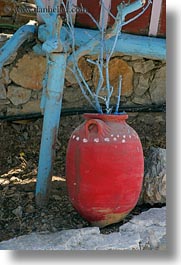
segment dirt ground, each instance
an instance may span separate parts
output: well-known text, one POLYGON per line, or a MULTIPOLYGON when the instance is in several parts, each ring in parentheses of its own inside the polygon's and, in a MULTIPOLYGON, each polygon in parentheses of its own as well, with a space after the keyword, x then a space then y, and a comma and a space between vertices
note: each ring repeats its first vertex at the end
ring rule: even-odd
MULTIPOLYGON (((20 123, 0 121, 0 145, 1 149, 0 156, 0 241, 6 240, 16 236, 27 234, 33 232, 38 231, 43 233, 48 231, 55 232, 64 229, 71 229, 89 226, 89 223, 80 216, 73 208, 68 199, 66 189, 65 164, 66 150, 69 137, 73 131, 84 119, 81 115, 62 117, 56 148, 56 159, 54 165, 54 171, 50 199, 47 207, 43 209, 37 208, 35 202, 35 189, 42 127, 42 119, 24 121, 20 123)), ((142 142, 145 156, 148 150, 151 146, 166 148, 165 130, 165 113, 156 113, 146 114, 142 113, 142 115, 130 114, 130 119, 128 123, 138 132, 142 142)), ((129 220, 133 214, 137 214, 141 211, 147 209, 149 205, 145 205, 140 208, 137 206, 122 223, 112 225, 101 230, 104 233, 109 233, 118 229, 121 224, 129 220)))

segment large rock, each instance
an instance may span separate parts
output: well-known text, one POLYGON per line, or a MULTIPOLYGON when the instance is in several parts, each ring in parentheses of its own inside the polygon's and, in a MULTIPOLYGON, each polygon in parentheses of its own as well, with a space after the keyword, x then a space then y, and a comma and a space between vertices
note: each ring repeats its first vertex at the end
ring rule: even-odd
POLYGON ((150 94, 146 93, 145 94, 141 96, 136 96, 135 94, 135 96, 132 100, 133 103, 140 105, 150 105, 151 104, 151 100, 149 95, 150 94))
POLYGON ((107 235, 105 234, 101 234, 99 228, 95 227, 91 228, 76 229, 63 231, 52 233, 45 234, 35 233, 28 235, 26 235, 3 242, 0 243, 0 250, 139 250, 150 249, 157 250, 166 249, 166 207, 159 209, 151 209, 146 212, 141 213, 139 216, 135 216, 131 221, 121 226, 119 232, 115 232, 107 235))
MULTIPOLYGON (((122 96, 126 96, 126 97, 130 96, 133 92, 133 72, 132 68, 128 65, 128 63, 121 59, 116 57, 111 60, 110 59, 109 70, 110 81, 111 87, 112 85, 114 89, 113 94, 113 96, 117 96, 118 94, 118 85, 120 74, 122 77, 122 96)), ((94 87, 96 88, 99 80, 99 72, 97 67, 95 67, 93 78, 94 87)), ((101 96, 107 95, 106 91, 103 91, 99 94, 101 94, 101 96)), ((106 80, 105 75, 106 77, 105 71, 104 69, 104 80, 106 80)), ((103 86, 107 85, 106 84, 106 82, 104 82, 103 86)))
POLYGON ((34 101, 30 101, 23 105, 22 108, 22 112, 20 113, 24 114, 39 113, 41 112, 40 105, 40 100, 32 100, 34 101))
POLYGON ((123 235, 132 236, 132 234, 139 234, 140 240, 139 245, 140 243, 140 249, 150 249, 154 250, 158 249, 162 250, 166 250, 166 207, 162 207, 164 208, 153 208, 136 216, 129 222, 120 227, 119 232, 123 235))
POLYGON ((40 90, 42 87, 42 82, 46 68, 46 58, 42 56, 38 56, 36 55, 32 52, 29 53, 24 55, 17 63, 10 73, 10 77, 12 81, 21 86, 25 88, 40 90))
POLYGON ((154 61, 150 60, 146 61, 139 61, 134 63, 133 65, 134 71, 140 73, 144 74, 154 69, 155 67, 154 61))
POLYGON ((139 79, 138 80, 138 85, 134 88, 135 94, 136 92, 136 95, 140 96, 144 95, 147 90, 148 90, 149 86, 149 77, 151 77, 147 74, 143 75, 140 75, 139 79))
POLYGON ((151 98, 153 103, 158 104, 162 104, 166 102, 166 66, 161 67, 156 73, 154 78, 150 86, 150 92, 151 98))
POLYGON ((64 88, 63 99, 63 106, 66 108, 71 108, 72 106, 75 107, 79 108, 84 105, 87 106, 88 104, 81 91, 79 87, 68 86, 68 88, 67 86, 65 90, 64 88), (71 96, 73 95, 76 95, 76 97, 71 96))
POLYGON ((40 100, 32 100, 34 101, 29 101, 21 106, 21 109, 10 106, 7 109, 7 116, 10 115, 23 115, 35 113, 39 113, 41 112, 40 105, 40 100))
POLYGON ((23 104, 27 102, 28 102, 31 97, 31 90, 27 89, 25 89, 22 87, 17 86, 13 85, 9 85, 11 86, 8 86, 7 98, 16 106, 21 105, 19 104, 23 104))
POLYGON ((139 201, 140 205, 142 203, 148 203, 152 205, 160 203, 166 203, 166 149, 152 147, 149 152, 148 156, 145 160, 145 170, 143 187, 141 196, 139 201))

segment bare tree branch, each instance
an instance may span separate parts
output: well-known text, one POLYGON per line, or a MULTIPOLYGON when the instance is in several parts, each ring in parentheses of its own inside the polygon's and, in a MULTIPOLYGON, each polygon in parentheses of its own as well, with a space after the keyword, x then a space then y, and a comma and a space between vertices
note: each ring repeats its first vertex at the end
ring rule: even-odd
MULTIPOLYGON (((75 77, 80 87, 82 92, 89 102, 98 112, 102 113, 102 108, 99 100, 102 99, 106 106, 106 113, 109 114, 112 112, 112 108, 110 106, 110 102, 114 88, 111 86, 110 81, 109 64, 117 43, 123 25, 132 21, 138 17, 140 13, 137 16, 130 20, 125 22, 126 15, 141 8, 143 5, 144 0, 138 0, 130 4, 130 1, 126 4, 122 2, 118 5, 117 9, 118 11, 116 17, 114 17, 110 10, 106 8, 104 0, 100 0, 101 6, 101 17, 100 26, 92 15, 88 11, 87 13, 99 30, 99 34, 96 39, 95 37, 88 41, 85 45, 80 47, 76 50, 75 45, 75 36, 74 27, 72 19, 70 12, 66 12, 67 21, 67 25, 70 31, 72 40, 72 54, 68 58, 68 66, 71 70, 75 77), (78 62, 81 57, 90 54, 97 45, 100 49, 100 53, 97 61, 87 59, 87 61, 97 67, 99 76, 97 86, 94 94, 85 79, 78 65, 78 62), (112 27, 106 30, 105 21, 105 11, 114 18, 115 22, 112 27), (108 51, 106 45, 106 41, 114 36, 114 42, 112 47, 110 51, 108 51), (107 93, 107 97, 100 96, 100 92, 106 89, 107 93), (106 85, 107 86, 103 87, 104 81, 104 70, 105 72, 105 81, 106 85)), ((122 77, 120 75, 118 85, 118 92, 116 108, 115 113, 118 113, 120 104, 121 93, 122 89, 122 77)), ((145 12, 149 5, 152 0, 148 0, 148 4, 141 12, 141 14, 145 12)), ((68 2, 72 6, 72 0, 68 2)))
POLYGON ((146 6, 147 7, 144 7, 142 11, 137 15, 127 21, 123 23, 123 27, 124 26, 132 22, 141 16, 149 7, 152 3, 152 0, 148 0, 148 2, 146 6))

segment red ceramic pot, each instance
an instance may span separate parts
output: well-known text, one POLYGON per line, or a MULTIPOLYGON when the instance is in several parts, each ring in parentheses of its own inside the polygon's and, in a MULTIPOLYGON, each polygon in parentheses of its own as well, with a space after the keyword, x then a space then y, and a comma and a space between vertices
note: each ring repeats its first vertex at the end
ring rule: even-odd
POLYGON ((129 115, 84 114, 86 121, 74 131, 69 141, 66 160, 66 167, 67 187, 70 200, 74 207, 81 215, 95 226, 103 227, 112 223, 120 222, 135 206, 138 200, 141 191, 144 171, 144 162, 142 146, 139 138, 136 132, 125 122, 129 115))

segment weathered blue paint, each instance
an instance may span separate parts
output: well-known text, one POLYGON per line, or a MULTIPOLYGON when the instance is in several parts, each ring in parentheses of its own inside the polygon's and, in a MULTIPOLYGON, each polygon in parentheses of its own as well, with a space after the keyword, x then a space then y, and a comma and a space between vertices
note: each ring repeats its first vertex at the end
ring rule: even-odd
MULTIPOLYGON (((48 198, 50 188, 51 184, 52 175, 52 171, 55 154, 56 142, 58 131, 59 126, 62 102, 65 74, 67 58, 67 54, 63 50, 60 38, 60 31, 62 27, 62 21, 56 12, 50 14, 46 12, 40 12, 39 15, 40 17, 45 23, 49 37, 44 40, 43 46, 36 46, 34 49, 38 51, 38 53, 45 53, 47 58, 47 67, 43 82, 43 89, 41 102, 40 106, 44 115, 43 126, 40 151, 38 171, 36 189, 36 199, 37 205, 41 206, 45 205, 48 198)), ((35 2, 37 6, 42 9, 45 8, 44 3, 40 0, 36 0, 35 2)), ((58 0, 54 0, 54 5, 58 5, 58 0)), ((40 26, 39 29, 40 32, 40 26)))
MULTIPOLYGON (((45 23, 47 30, 48 34, 48 38, 44 39, 42 47, 38 46, 34 49, 41 53, 45 53, 47 58, 47 67, 43 82, 43 90, 41 102, 41 108, 44 115, 43 126, 39 159, 38 173, 37 177, 36 192, 36 199, 37 205, 41 206, 45 205, 48 199, 49 192, 51 184, 53 164, 55 155, 56 143, 60 119, 61 110, 62 104, 63 90, 65 77, 65 73, 67 61, 67 55, 63 48, 60 38, 60 31, 62 27, 62 21, 57 13, 45 13, 47 12, 39 14, 41 18, 45 23)), ((36 4, 41 8, 44 8, 44 3, 40 0, 36 0, 36 4)), ((58 0, 54 0, 54 5, 58 4, 58 0)), ((39 32, 41 29, 39 26, 39 32)))
MULTIPOLYGON (((49 67, 47 67, 46 72, 44 76, 42 84, 43 88, 42 93, 40 105, 40 107, 42 114, 44 114, 45 106, 46 106, 47 90, 48 74, 48 68, 49 67)), ((48 55, 47 57, 47 66, 48 66, 48 55)))
MULTIPOLYGON (((121 53, 133 56, 138 56, 147 58, 152 59, 161 60, 165 60, 166 58, 166 39, 148 37, 144 36, 135 35, 127 34, 122 33, 116 45, 115 49, 115 53, 121 53)), ((108 41, 108 47, 112 47, 113 40, 111 39, 109 40, 108 41)), ((94 52, 96 53, 96 49, 94 52)))
POLYGON ((30 21, 29 23, 23 26, 15 32, 15 33, 5 44, 0 50, 0 69, 2 68, 4 64, 18 49, 24 42, 34 34, 36 30, 36 25, 35 27, 36 22, 34 21, 30 21))
POLYGON ((36 191, 36 200, 38 205, 43 205, 46 203, 48 196, 48 192, 50 188, 51 184, 52 172, 52 167, 54 159, 55 153, 57 135, 59 126, 61 110, 64 81, 66 66, 66 61, 67 55, 63 53, 54 53, 50 54, 49 53, 48 64, 47 92, 44 113, 44 117, 42 135, 40 152, 39 159, 39 163, 37 180, 36 191))
MULTIPOLYGON (((123 33, 121 33, 116 46, 115 49, 115 53, 122 53, 128 55, 144 57, 146 58, 160 60, 165 60, 166 58, 166 39, 151 37, 135 35, 123 33)), ((91 39, 95 39, 99 37, 99 31, 95 30, 76 28, 75 31, 75 40, 76 46, 80 47, 84 47, 86 43, 89 43, 91 39)), ((45 25, 40 25, 41 30, 39 30, 39 38, 41 41, 45 41, 49 36, 45 25)), ((65 29, 61 31, 61 41, 63 42, 65 39, 67 34, 65 29)), ((107 47, 111 49, 112 46, 114 42, 114 38, 112 39, 107 40, 107 47)), ((92 54, 97 54, 99 51, 99 47, 95 47, 93 51, 92 50, 92 54)))

